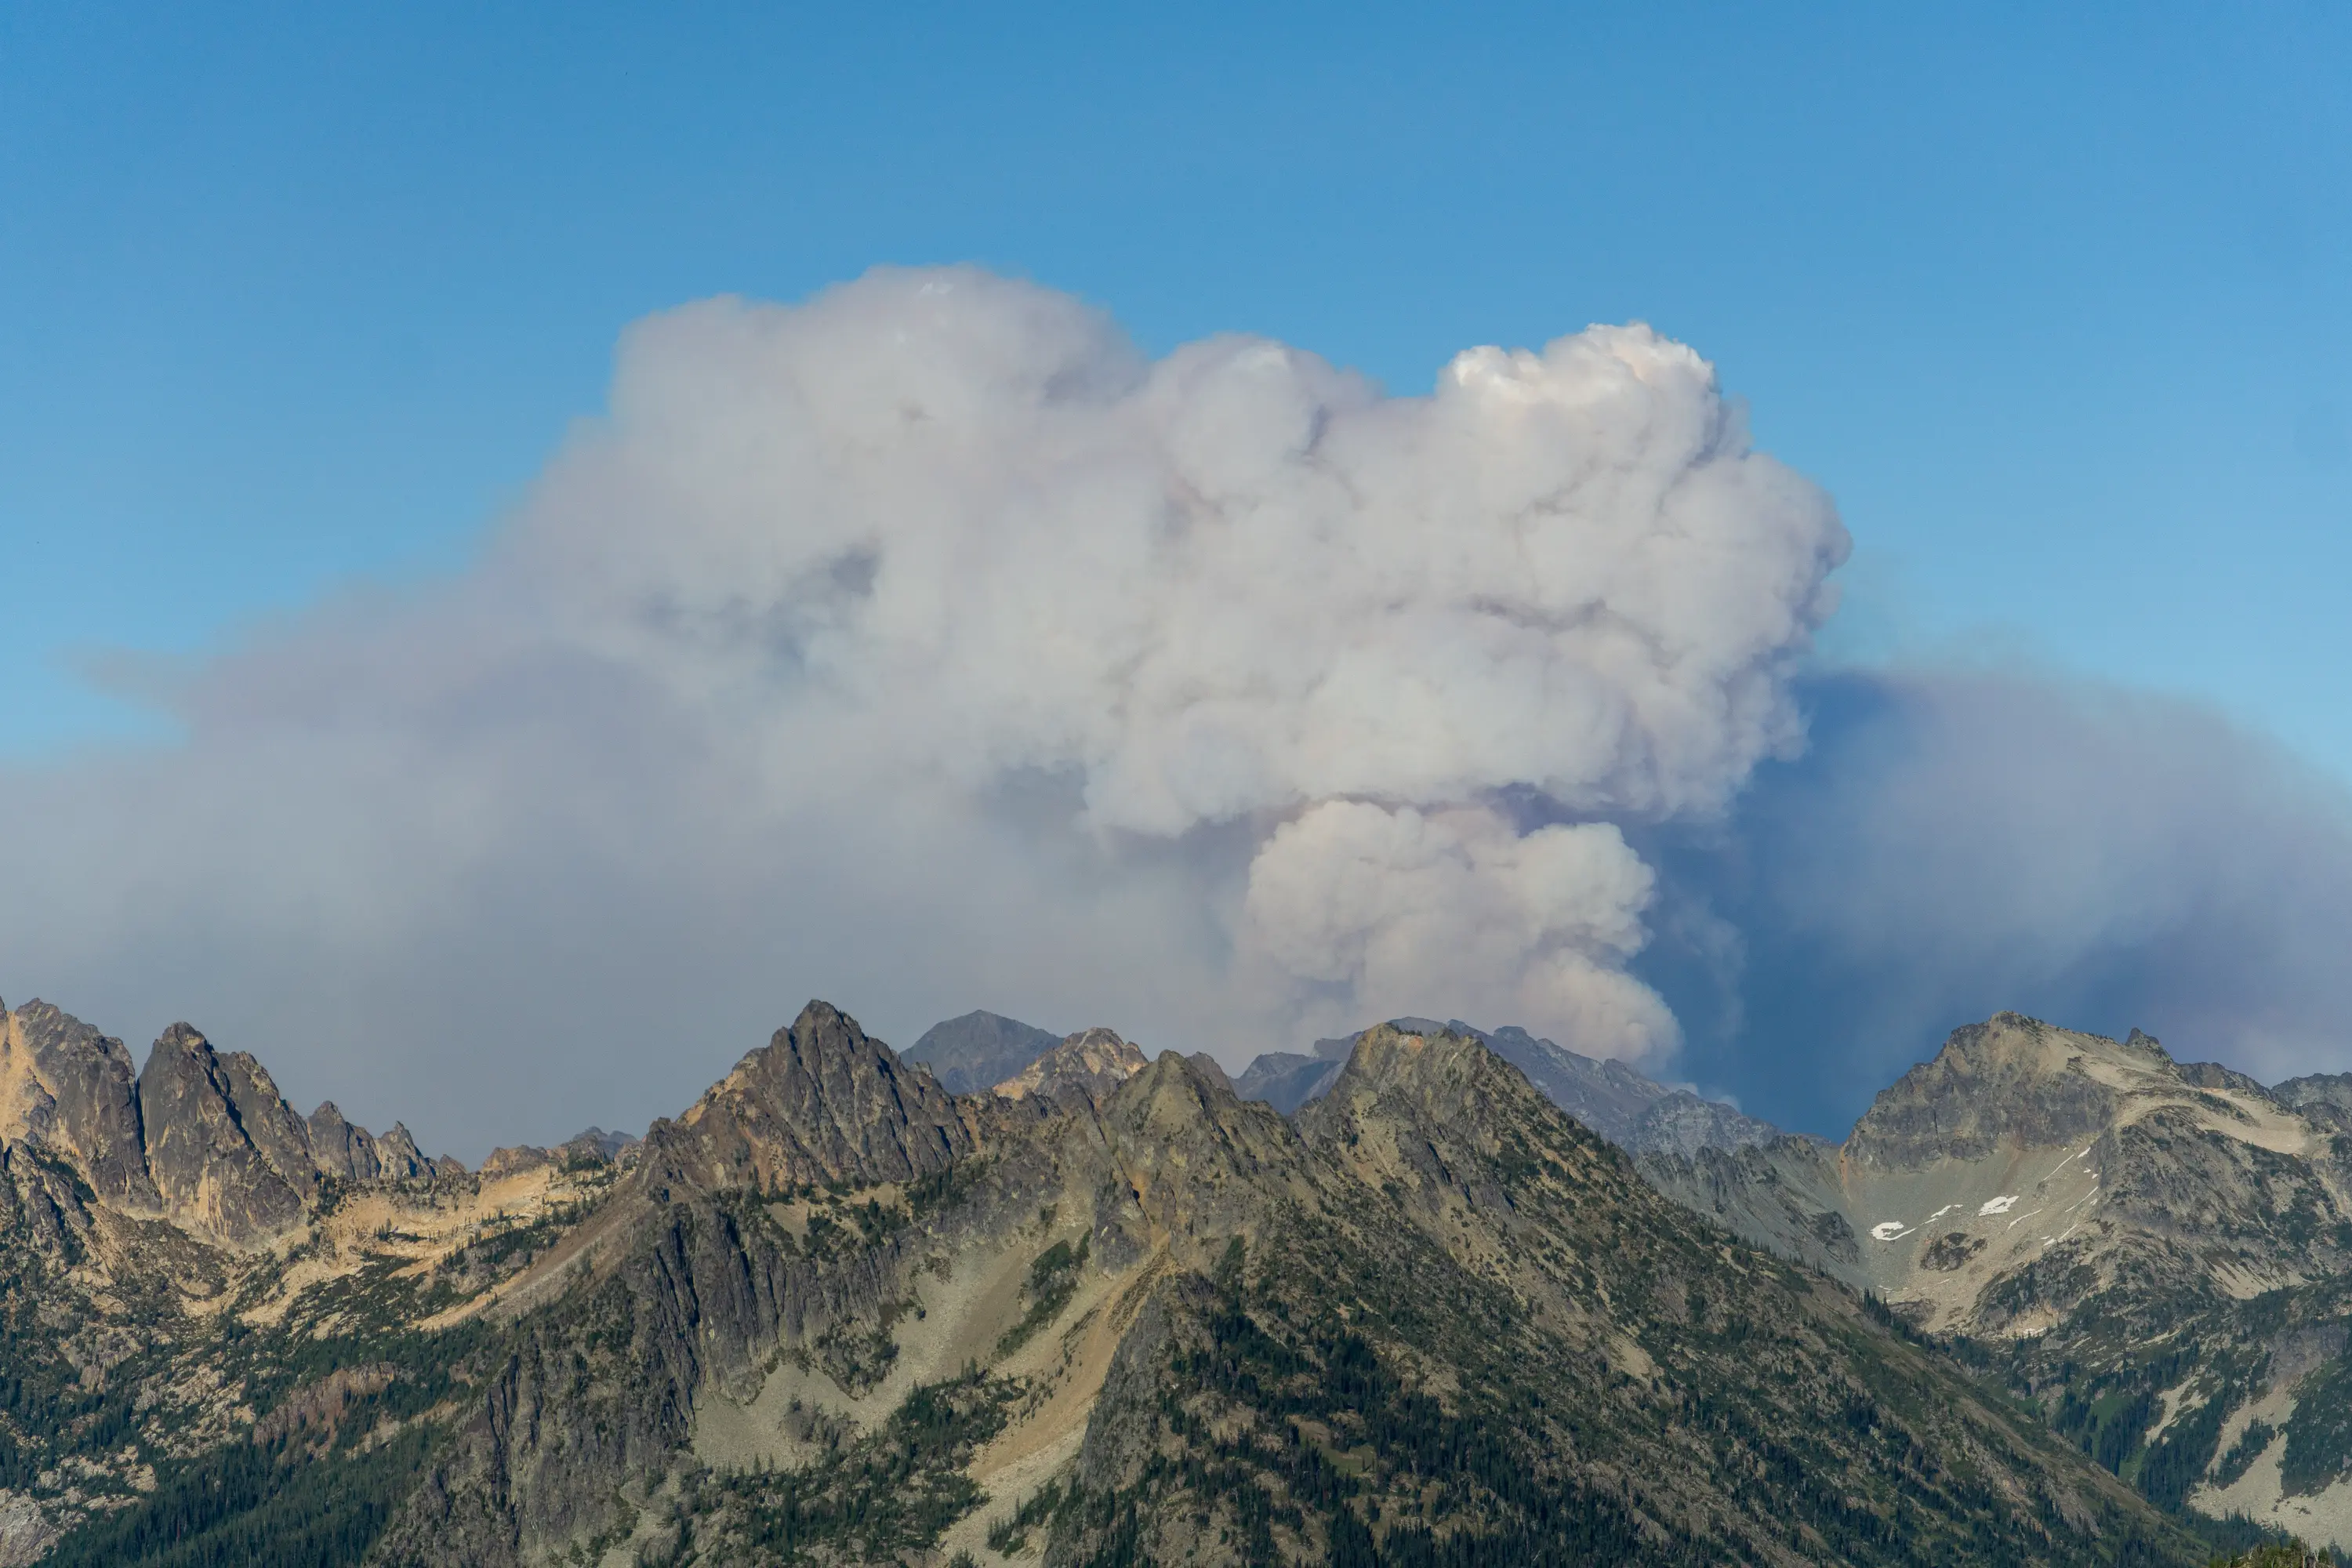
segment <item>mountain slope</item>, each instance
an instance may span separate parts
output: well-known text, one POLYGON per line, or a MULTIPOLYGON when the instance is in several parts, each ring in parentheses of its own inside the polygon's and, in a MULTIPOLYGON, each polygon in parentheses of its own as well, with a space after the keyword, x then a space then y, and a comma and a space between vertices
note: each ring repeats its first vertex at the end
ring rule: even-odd
POLYGON ((1882 1093, 1841 1149, 1790 1139, 1728 1152, 1645 1156, 1641 1168, 1657 1187, 1754 1240, 1885 1297, 1926 1328, 1978 1339, 2063 1432, 2165 1504, 2244 1514, 2352 1549, 2352 1442, 2331 1426, 2336 1386, 2352 1387, 2342 1353, 2352 1258, 2352 1142, 2323 1080, 2303 1080, 2282 1095, 2216 1064, 2180 1064, 2143 1034, 2118 1042, 2006 1014, 1955 1032, 1940 1053, 1882 1093))
MULTIPOLYGON (((1986 1405, 1951 1373, 1868 1320, 1855 1302, 1722 1238, 1644 1188, 1620 1155, 1568 1118, 1473 1038, 1368 1031, 1330 1094, 1302 1115, 1297 1199, 1273 1205, 1259 1234, 1231 1241, 1214 1270, 1163 1291, 1159 1316, 1127 1344, 1076 1469, 1077 1537, 1056 1544, 1061 1561, 1187 1560, 1212 1542, 1315 1561, 1879 1562, 1958 1561, 1989 1549, 2020 1561, 2098 1561, 2121 1550, 2167 1551, 2168 1532, 2027 1425, 1986 1405), (1197 1455, 1198 1434, 1218 1433, 1213 1464, 1197 1455)), ((1286 1149, 1277 1125, 1259 1125, 1259 1140, 1286 1149)))
MULTIPOLYGON (((1554 1560, 1596 1549, 1640 1561, 1889 1562, 1985 1550, 2021 1562, 2175 1561, 2189 1547, 2129 1495, 1826 1288, 1724 1240, 1645 1188, 1620 1156, 1568 1120, 1475 1040, 1372 1032, 1303 1129, 1238 1098, 1212 1066, 1164 1055, 1096 1104, 1084 1096, 967 1102, 973 1145, 930 1181, 822 1194, 754 1184, 670 1191, 604 1277, 517 1324, 523 1342, 382 1549, 383 1562, 423 1563, 458 1543, 470 1562, 523 1561, 566 1542, 622 1542, 679 1563, 861 1560, 934 1547, 1087 1564, 1128 1561, 1554 1560)), ((659 1128, 644 1170, 661 1168, 659 1128)))

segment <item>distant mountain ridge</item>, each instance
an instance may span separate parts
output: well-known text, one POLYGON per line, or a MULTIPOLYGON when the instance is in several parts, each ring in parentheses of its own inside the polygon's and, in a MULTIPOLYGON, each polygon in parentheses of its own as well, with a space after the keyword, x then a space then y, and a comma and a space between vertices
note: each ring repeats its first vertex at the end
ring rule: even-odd
POLYGON ((977 1010, 931 1026, 905 1053, 905 1059, 929 1067, 951 1094, 983 1093, 997 1084, 1014 1078, 1036 1059, 1060 1044, 1063 1037, 1029 1024, 985 1011, 977 1010))
MULTIPOLYGON (((1688 1155, 1705 1148, 1733 1150, 1784 1136, 1780 1130, 1727 1104, 1654 1082, 1619 1061, 1590 1058, 1512 1026, 1489 1033, 1456 1019, 1446 1023, 1410 1016, 1391 1021, 1395 1027, 1431 1033, 1448 1032, 1477 1039, 1515 1066, 1559 1107, 1605 1139, 1634 1154, 1655 1150, 1688 1155)), ((1263 1100, 1288 1115, 1327 1092, 1336 1080, 1360 1035, 1317 1041, 1312 1054, 1263 1053, 1234 1080, 1242 1098, 1263 1100)))
MULTIPOLYGON (((1780 1130, 1727 1103, 1657 1083, 1617 1060, 1590 1058, 1514 1026, 1489 1032, 1463 1022, 1405 1016, 1391 1021, 1395 1027, 1476 1037, 1523 1072, 1558 1105, 1604 1138, 1635 1154, 1654 1151, 1688 1156, 1705 1149, 1734 1150, 1784 1137, 1780 1130)), ((1033 1064, 1066 1043, 1047 1031, 997 1015, 978 1011, 932 1026, 907 1053, 907 1059, 929 1066, 952 1093, 1006 1092, 1033 1064)), ((1329 1090, 1344 1068, 1360 1033, 1316 1041, 1309 1053, 1262 1052, 1233 1080, 1236 1094, 1291 1116, 1329 1090)))

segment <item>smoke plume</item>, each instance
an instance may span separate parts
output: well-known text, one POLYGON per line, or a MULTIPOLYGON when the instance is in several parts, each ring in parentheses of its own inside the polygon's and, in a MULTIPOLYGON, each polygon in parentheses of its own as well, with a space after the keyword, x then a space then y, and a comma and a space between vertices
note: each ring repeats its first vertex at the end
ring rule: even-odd
POLYGON ((836 1000, 894 1041, 978 1005, 1064 1030, 1107 1022, 1147 1044, 1245 1057, 1405 1012, 1509 1024, 1742 1093, 1751 1110, 1828 1131, 1953 1025, 2011 1006, 2278 1074, 2350 1065, 2352 830, 2343 792, 2210 711, 2044 678, 1945 671, 1807 673, 1847 538, 1821 490, 1758 452, 1703 359, 1641 327, 1592 328, 1534 352, 1467 351, 1421 396, 1397 396, 1279 342, 1220 337, 1150 360, 1099 313, 1062 294, 971 270, 882 271, 793 307, 711 300, 642 321, 622 342, 606 415, 579 428, 464 573, 414 592, 347 595, 162 682, 184 742, 0 773, 0 992, 44 994, 140 1045, 175 1016, 267 1058, 288 1090, 465 1152, 676 1110, 813 994, 836 1000))
POLYGON ((1656 880, 1620 828, 1717 817, 1762 761, 1801 742, 1790 678, 1825 614, 1846 537, 1821 490, 1756 451, 1703 359, 1642 327, 1594 328, 1534 352, 1465 352, 1425 396, 1399 397, 1279 342, 1220 337, 1148 360, 1106 318, 1066 295, 970 270, 880 271, 793 307, 712 300, 642 321, 623 342, 606 416, 579 430, 463 576, 409 595, 347 598, 184 672, 172 697, 184 744, 16 772, 0 782, 0 943, 8 976, 127 1032, 183 1014, 280 1064, 280 1078, 469 1142, 560 1132, 647 1092, 665 1110, 811 992, 831 995, 898 1036, 974 1004, 1236 1056, 1390 1011, 1514 1019, 1596 1054, 1661 1057, 1677 1042, 1673 1014, 1628 967, 1643 945, 1656 880))
POLYGON ((1647 837, 1661 876, 1654 945, 1638 961, 1689 1027, 1685 1071, 1737 1091, 1757 1114, 1839 1135, 1879 1087, 1935 1050, 1949 1029, 2005 1008, 2117 1037, 2143 1026, 2183 1060, 2219 1059, 2269 1082, 2305 1072, 2352 1070, 2352 792, 2203 704, 2036 673, 1948 669, 1843 670, 1800 681, 1811 737, 1803 756, 1765 763, 1727 819, 1647 837))

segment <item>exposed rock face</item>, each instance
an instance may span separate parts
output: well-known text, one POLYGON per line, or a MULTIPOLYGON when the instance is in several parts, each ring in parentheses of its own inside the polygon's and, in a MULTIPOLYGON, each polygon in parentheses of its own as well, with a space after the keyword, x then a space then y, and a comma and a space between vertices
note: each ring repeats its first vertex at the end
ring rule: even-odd
POLYGON ((2352 1112, 2352 1073, 2313 1075, 2289 1079, 2274 1087, 2271 1093, 2283 1103, 2306 1111, 2326 1106, 2352 1112))
MULTIPOLYGON (((217 1053, 200 1032, 182 1022, 159 1037, 138 1079, 131 1109, 144 1145, 137 1173, 152 1196, 147 1205, 189 1228, 232 1247, 250 1246, 298 1224, 325 1175, 350 1182, 463 1172, 456 1163, 428 1161, 400 1125, 380 1141, 345 1121, 331 1101, 304 1120, 287 1104, 266 1068, 247 1052, 217 1053)), ((114 1201, 137 1213, 142 1186, 131 1183, 130 1199, 114 1201)), ((132 1169, 125 1159, 97 1166, 109 1175, 132 1169)))
POLYGON ((1206 1268, 1231 1237, 1257 1235, 1270 1202, 1309 1200, 1318 1179, 1294 1131, 1268 1109, 1238 1100, 1222 1071, 1169 1051, 1122 1084, 1101 1108, 1100 1126, 1124 1184, 1145 1217, 1154 1245, 1171 1248, 1189 1267, 1206 1268))
POLYGON ((313 1111, 307 1123, 308 1141, 314 1163, 320 1173, 348 1182, 373 1181, 383 1173, 375 1139, 363 1129, 351 1125, 332 1101, 325 1101, 313 1111))
POLYGON ((243 1247, 297 1223, 323 1175, 363 1183, 385 1173, 424 1173, 433 1169, 401 1131, 389 1156, 329 1103, 306 1121, 287 1104, 265 1067, 247 1052, 216 1053, 200 1032, 177 1023, 160 1037, 136 1077, 123 1044, 38 1000, 12 1012, 0 1010, 0 1146, 20 1143, 61 1161, 78 1173, 104 1209, 131 1217, 166 1215, 215 1241, 243 1247))
MULTIPOLYGON (((1489 1033, 1457 1020, 1444 1024, 1422 1017, 1393 1019, 1392 1027, 1429 1035, 1450 1033, 1477 1039, 1517 1068, 1558 1106, 1610 1142, 1635 1153, 1654 1150, 1688 1156, 1703 1149, 1735 1149, 1780 1137, 1780 1130, 1723 1103, 1657 1083, 1618 1061, 1589 1058, 1513 1026, 1489 1033)), ((1329 1091, 1360 1035, 1317 1041, 1313 1054, 1265 1053, 1255 1059, 1235 1085, 1244 1098, 1264 1100, 1288 1115, 1329 1091)))
POLYGON ((54 1152, 77 1168, 100 1199, 135 1213, 155 1213, 163 1205, 148 1169, 141 1103, 129 1054, 122 1044, 37 999, 0 1018, 0 1140, 24 1142, 54 1152))
POLYGON ((636 1135, 621 1131, 607 1131, 593 1125, 564 1142, 561 1147, 567 1153, 581 1157, 594 1157, 609 1163, 617 1163, 639 1146, 641 1141, 636 1135))
POLYGON ((479 1173, 485 1177, 495 1177, 553 1163, 555 1157, 547 1149, 536 1146, 522 1145, 499 1147, 485 1157, 479 1167, 479 1173))
POLYGON ((749 1054, 677 1122, 656 1122, 648 1134, 649 1159, 665 1172, 709 1188, 785 1186, 845 1181, 858 1184, 908 1180, 940 1169, 973 1146, 973 1132, 955 1100, 929 1073, 908 1068, 888 1048, 827 1004, 812 1001, 792 1026, 777 1032, 768 1046, 749 1054))
POLYGON ((385 1179, 404 1180, 429 1176, 435 1173, 436 1165, 421 1152, 413 1136, 402 1122, 395 1121, 392 1128, 380 1138, 373 1140, 373 1149, 380 1176, 385 1179))
POLYGON ((1614 1563, 1958 1561, 1997 1538, 2031 1561, 2088 1560, 2064 1521, 2095 1517, 2109 1494, 2098 1482, 2068 1493, 2084 1469, 1949 1384, 1934 1388, 1926 1359, 1906 1358, 1906 1389, 1848 1382, 1853 1310, 1769 1268, 1727 1268, 1719 1237, 1645 1189, 1617 1153, 1566 1118, 1476 1039, 1383 1027, 1366 1032, 1331 1093, 1298 1114, 1295 1147, 1272 1118, 1215 1110, 1162 1059, 1113 1097, 1106 1120, 1160 1126, 1184 1158, 1175 1185, 1190 1205, 1225 1194, 1190 1231, 1235 1236, 1212 1269, 1171 1276, 1150 1297, 1109 1365, 1072 1476, 1076 1495, 1045 1552, 1050 1566, 1103 1561, 1437 1561, 1424 1485, 1461 1497, 1454 1525, 1479 1542, 1462 1560, 1614 1563), (1938 1487, 1911 1494, 1892 1551, 1822 1537, 1802 1485, 1720 1493, 1657 1418, 1679 1387, 1704 1388, 1718 1420, 1766 1454, 1780 1435, 1828 1441, 1785 1474, 1823 1466, 1853 1497, 1892 1498, 1904 1489, 1884 1450, 1836 1435, 1832 1409, 1870 1407, 1872 1426, 2001 1479, 1969 1504, 1938 1487), (1448 1441, 1486 1447, 1494 1474, 1521 1477, 1525 1504, 1452 1473, 1434 1455, 1448 1441), (1336 1509, 1289 1457, 1293 1443, 1348 1458, 1336 1509), (1420 1374, 1444 1366, 1444 1403, 1412 1404, 1420 1374), (1285 1524, 1251 1524, 1235 1494, 1265 1499, 1285 1524), (1182 1463, 1212 1432, 1221 1473, 1182 1463))
POLYGON ((1496 1054, 1516 1066, 1552 1101, 1603 1138, 1622 1147, 1633 1147, 1644 1116, 1672 1091, 1619 1061, 1590 1058, 1513 1026, 1484 1037, 1496 1054))
MULTIPOLYGON (((730 1134, 756 1146, 705 1189, 658 1133, 642 1173, 583 1228, 613 1250, 584 1272, 560 1248, 548 1278, 573 1284, 513 1324, 466 1417, 372 1557, 392 1568, 553 1561, 592 1540, 655 1560, 746 1568, 803 1550, 823 1562, 942 1562, 982 1548, 986 1525, 1050 1481, 1076 1492, 1015 1552, 1020 1562, 1360 1562, 1375 1520, 1391 1561, 1438 1560, 1434 1522, 1475 1561, 1966 1562, 1979 1546, 2028 1563, 2090 1562, 2092 1535, 2129 1527, 2152 1563, 2183 1562, 2187 1548, 2108 1479, 1992 1409, 1931 1358, 1669 1205, 1473 1039, 1369 1036, 1332 1098, 1294 1123, 1237 1097, 1213 1063, 1164 1053, 1096 1100, 1076 1092, 970 1102, 981 1137, 919 1184, 743 1201, 751 1172, 793 1166, 819 1127, 849 1149, 899 1149, 911 1124, 853 1024, 814 1007, 770 1049, 802 1064, 806 1093, 756 1129, 733 1110, 730 1134), (1814 1465, 1837 1491, 1739 1484, 1678 1414, 1700 1392, 1773 1474, 1814 1465), (908 1500, 953 1498, 968 1476, 993 1496, 939 1533, 907 1522, 908 1500), (1883 1549, 1824 1551, 1822 1530, 1861 1517, 1883 1549), (620 1508, 685 1475, 677 1508, 620 1508)), ((772 1057, 730 1076, 765 1080, 789 1070, 772 1057)))
POLYGON ((227 1087, 229 1105, 250 1143, 281 1181, 307 1200, 314 1192, 319 1173, 310 1143, 307 1125, 283 1100, 271 1078, 254 1057, 242 1051, 218 1056, 217 1068, 227 1087))
POLYGON ((1764 1143, 1784 1135, 1775 1127, 1722 1102, 1707 1100, 1687 1090, 1676 1089, 1661 1096, 1643 1111, 1621 1146, 1636 1154, 1654 1152, 1693 1156, 1703 1150, 1735 1150, 1764 1143))
POLYGON ((1034 1095, 1050 1097, 1075 1091, 1091 1104, 1098 1104, 1147 1064, 1142 1051, 1107 1027, 1094 1027, 1070 1036, 1013 1078, 993 1086, 992 1092, 1013 1100, 1034 1095))
POLYGON ((2006 1013, 1953 1033, 1941 1052, 1882 1093, 1840 1150, 1795 1139, 1690 1156, 1645 1154, 1642 1172, 1659 1188, 1750 1239, 1878 1294, 1923 1324, 2010 1344, 2015 1377, 2052 1407, 2059 1426, 2168 1505, 2241 1512, 2352 1546, 2352 1508, 2312 1514, 2294 1504, 2276 1462, 2230 1471, 2221 1456, 2245 1434, 2289 1430, 2309 1483, 2339 1487, 2352 1506, 2352 1445, 2331 1438, 2297 1386, 2332 1376, 2330 1352, 2305 1356, 2352 1304, 2352 1143, 2325 1078, 2272 1089, 2217 1063, 2178 1064, 2146 1034, 2116 1042, 2006 1013))
POLYGON ((2116 1072, 2160 1071, 2171 1065, 2159 1047, 2137 1032, 2128 1043, 2105 1042, 2097 1065, 2075 1045, 2085 1037, 2049 1027, 2013 1013, 2000 1013, 1987 1023, 1957 1029, 1936 1058, 1913 1068, 1877 1098, 1844 1145, 1851 1160, 1889 1170, 1916 1169, 1937 1160, 1979 1160, 2001 1145, 2048 1149, 2072 1146, 2100 1134, 2116 1120, 2119 1103, 2116 1073, 2098 1070, 2112 1061, 2116 1072))
POLYGON ((1787 1135, 1731 1149, 1706 1148, 1689 1152, 1660 1149, 1643 1153, 1636 1162, 1644 1178, 1667 1195, 1718 1221, 1744 1238, 1817 1268, 1858 1289, 1872 1289, 1859 1234, 1850 1215, 1837 1147, 1806 1136, 1787 1135))
POLYGON ((253 1427, 252 1442, 264 1447, 308 1432, 320 1443, 331 1442, 353 1400, 383 1392, 397 1380, 397 1369, 389 1365, 377 1364, 341 1368, 292 1394, 253 1427))
POLYGON ((929 1067, 945 1088, 955 1094, 977 1094, 1020 1074, 1030 1064, 1060 1044, 1060 1037, 1034 1026, 984 1011, 976 1011, 932 1026, 903 1055, 905 1060, 929 1067))
MULTIPOLYGON (((2251 1077, 2217 1062, 2177 1063, 2177 1068, 2183 1081, 2196 1087, 2225 1090, 2256 1098, 2274 1098, 2292 1105, 2294 1101, 2280 1096, 2251 1077)), ((2141 1043, 2156 1047, 2158 1042, 2135 1028, 2127 1044, 2141 1043)))
POLYGON ((0 1489, 0 1568, 28 1568, 44 1555, 56 1540, 58 1531, 33 1497, 0 1489))
POLYGON ((2246 1076, 2207 1063, 2183 1068, 2145 1034, 2115 1042, 2007 1013, 1955 1031, 1938 1054, 1881 1093, 1839 1151, 1792 1140, 1754 1146, 1731 1158, 1650 1157, 1643 1169, 1661 1187, 1748 1237, 1899 1301, 1915 1300, 1937 1326, 2041 1328, 2064 1302, 2037 1289, 2039 1314, 2021 1319, 1979 1301, 1993 1280, 2056 1254, 2094 1265, 2072 1289, 2075 1299, 2109 1275, 2117 1253, 2173 1255, 2175 1267, 2238 1292, 2290 1284, 2352 1264, 2352 1199, 2328 1134, 2246 1076), (1956 1233, 1982 1246, 1945 1245, 1937 1269, 1923 1269, 1922 1251, 1956 1233), (1847 1233, 1863 1238, 1850 1259, 1841 1241, 1847 1233))
MULTIPOLYGON (((278 1171, 248 1132, 236 1105, 238 1081, 200 1033, 185 1024, 174 1024, 159 1037, 139 1079, 140 1105, 147 1133, 149 1167, 168 1214, 178 1222, 235 1246, 284 1230, 300 1217, 305 1195, 278 1171)), ((250 1097, 255 1088, 248 1077, 244 1087, 250 1097)))

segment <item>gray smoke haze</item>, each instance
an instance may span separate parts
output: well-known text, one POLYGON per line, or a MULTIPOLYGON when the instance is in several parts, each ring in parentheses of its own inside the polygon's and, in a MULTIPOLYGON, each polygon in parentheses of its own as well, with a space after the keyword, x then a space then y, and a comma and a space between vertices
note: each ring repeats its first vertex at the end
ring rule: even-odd
POLYGON ((1802 757, 1764 764, 1733 813, 1696 832, 1650 834, 1642 842, 1662 870, 1656 941, 1641 965, 1689 1028, 1685 1071, 1738 1091, 1749 1110, 1807 1129, 1840 1135, 1877 1089, 1934 1050, 1948 1029, 2005 1007, 2116 1036, 2143 1026, 2183 1059, 2221 1059, 2266 1080, 2352 1066, 2352 793, 2208 707, 2184 700, 2014 671, 1906 670, 1817 675, 1800 683, 1811 734, 1802 757))
POLYGON ((409 594, 349 596, 178 673, 163 692, 185 743, 0 773, 0 995, 43 994, 141 1047, 175 1016, 266 1058, 288 1090, 462 1153, 675 1111, 814 994, 839 1002, 894 1042, 973 1006, 1242 1059, 1400 1013, 1505 1022, 1717 1088, 1785 1123, 1832 1131, 1954 1025, 2009 1006, 2111 1032, 2134 1025, 2267 1076, 2343 1066, 2352 1001, 2352 816, 2341 789, 2203 709, 2047 679, 1950 671, 1804 673, 1847 541, 1824 494, 1750 447, 1705 361, 1640 327, 1590 329, 1533 353, 1470 350, 1422 397, 1395 397, 1281 343, 1230 337, 1147 360, 1100 314, 1061 294, 968 270, 881 271, 793 308, 714 300, 647 320, 623 342, 606 417, 582 426, 463 575, 409 594))
POLYGON ((973 1006, 1239 1057, 1396 1012, 1516 1020, 1591 1053, 1671 1060, 1681 1032, 1658 992, 1636 975, 1661 884, 1628 836, 1722 820, 1761 763, 1801 749, 1793 682, 1847 542, 1823 493, 1759 453, 1704 360, 1640 327, 1590 329, 1535 353, 1465 352, 1424 397, 1394 397, 1306 353, 1259 339, 1212 339, 1150 362, 1101 315, 1062 294, 969 270, 882 271, 792 308, 714 300, 640 322, 623 342, 606 418, 582 427, 463 576, 407 595, 352 596, 183 672, 167 693, 186 742, 0 776, 0 984, 12 1002, 36 991, 139 1043, 173 1016, 266 1057, 287 1089, 461 1152, 676 1109, 813 993, 838 1001, 894 1040, 973 1006))

